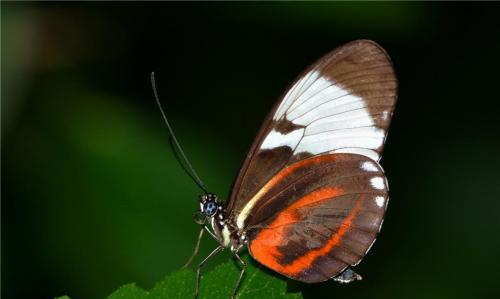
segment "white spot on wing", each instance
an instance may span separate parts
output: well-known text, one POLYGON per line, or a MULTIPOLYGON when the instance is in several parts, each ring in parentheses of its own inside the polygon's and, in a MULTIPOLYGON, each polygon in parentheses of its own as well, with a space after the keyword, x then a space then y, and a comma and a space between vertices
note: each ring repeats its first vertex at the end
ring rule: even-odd
POLYGON ((348 94, 328 101, 316 106, 312 109, 303 114, 299 114, 295 111, 286 117, 294 123, 300 125, 308 125, 314 121, 321 118, 343 113, 357 109, 365 108, 366 104, 362 98, 354 95, 348 94))
POLYGON ((370 161, 366 161, 362 163, 361 168, 366 171, 371 172, 377 172, 378 170, 378 169, 374 163, 370 161))
MULTIPOLYGON (((327 152, 334 153, 353 153, 366 156, 376 161, 380 160, 380 156, 377 150, 383 145, 386 133, 385 129, 376 127, 374 117, 369 111, 367 102, 361 97, 344 88, 339 84, 329 78, 323 77, 318 70, 312 70, 298 80, 287 93, 272 119, 279 120, 286 116, 286 119, 296 125, 302 126, 306 128, 293 131, 287 134, 282 134, 273 130, 265 139, 262 145, 262 149, 270 149, 281 146, 287 146, 295 150, 294 155, 305 152, 314 155, 327 152)), ((382 119, 387 119, 390 113, 385 110, 382 114, 382 119)))
POLYGON ((370 181, 371 185, 375 188, 381 190, 383 190, 385 187, 384 179, 381 177, 373 177, 370 181))
POLYGON ((348 129, 325 132, 313 135, 305 136, 301 141, 295 152, 297 153, 306 152, 313 154, 321 153, 337 149, 355 147, 367 149, 376 149, 382 145, 385 132, 381 129, 374 127, 362 127, 364 128, 348 129))
POLYGON ((293 149, 295 148, 303 136, 304 130, 303 128, 300 128, 286 134, 281 134, 283 133, 278 132, 274 129, 268 134, 261 145, 261 149, 271 149, 282 146, 287 146, 293 149))
POLYGON ((359 109, 350 111, 340 114, 338 114, 319 119, 313 122, 307 127, 306 131, 306 135, 310 135, 326 131, 333 130, 354 128, 361 127, 368 127, 374 125, 373 119, 366 109, 359 109))
POLYGON ((382 207, 384 206, 385 198, 382 196, 377 196, 375 199, 375 201, 378 207, 382 207))
POLYGON ((341 88, 336 85, 331 81, 325 78, 318 75, 319 79, 318 77, 308 88, 306 92, 305 90, 299 97, 291 106, 288 112, 291 119, 293 114, 298 115, 302 114, 310 110, 316 106, 334 98, 339 97, 348 93, 347 91, 341 88))
POLYGON ((311 71, 305 75, 294 84, 287 93, 284 98, 282 102, 278 108, 273 118, 273 119, 277 120, 281 118, 294 102, 304 91, 308 90, 309 87, 320 75, 318 71, 311 71))

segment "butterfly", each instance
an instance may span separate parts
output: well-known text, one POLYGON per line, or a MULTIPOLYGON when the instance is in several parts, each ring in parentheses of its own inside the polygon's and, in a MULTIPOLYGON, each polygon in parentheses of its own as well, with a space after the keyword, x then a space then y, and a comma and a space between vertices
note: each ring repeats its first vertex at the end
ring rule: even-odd
POLYGON ((350 268, 359 263, 371 248, 381 228, 388 201, 388 184, 383 170, 379 163, 397 98, 397 80, 391 60, 383 48, 373 41, 356 40, 335 49, 318 60, 305 70, 277 102, 265 120, 243 163, 226 205, 214 193, 205 192, 200 198, 196 221, 202 225, 195 251, 189 262, 197 252, 203 234, 206 230, 220 244, 198 265, 194 298, 198 296, 201 269, 208 260, 227 247, 242 267, 232 295, 236 297, 238 287, 245 274, 245 262, 239 257, 242 250, 247 249, 251 257, 264 266, 288 278, 307 283, 314 283, 330 280, 346 283, 362 278, 350 268))

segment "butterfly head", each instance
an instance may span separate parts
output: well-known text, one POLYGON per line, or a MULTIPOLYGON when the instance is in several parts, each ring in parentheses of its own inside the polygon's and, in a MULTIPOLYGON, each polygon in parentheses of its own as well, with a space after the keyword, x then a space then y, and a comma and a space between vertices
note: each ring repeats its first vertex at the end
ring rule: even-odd
POLYGON ((206 193, 200 197, 200 211, 207 217, 213 217, 220 208, 221 210, 221 205, 218 201, 218 199, 216 195, 212 193, 206 193))
POLYGON ((223 206, 219 201, 216 195, 212 193, 206 193, 203 195, 201 195, 199 201, 200 205, 200 209, 195 213, 193 217, 195 222, 199 224, 204 224, 208 220, 219 214, 219 218, 224 216, 222 212, 223 206))

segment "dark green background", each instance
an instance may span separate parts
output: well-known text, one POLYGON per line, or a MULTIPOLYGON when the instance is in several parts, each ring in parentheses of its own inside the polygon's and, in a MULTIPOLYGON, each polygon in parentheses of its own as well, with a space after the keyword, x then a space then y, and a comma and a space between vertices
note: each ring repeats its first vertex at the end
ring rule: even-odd
MULTIPOLYGON (((199 228, 191 220, 199 191, 177 164, 168 146, 166 129, 153 101, 148 73, 157 71, 157 86, 180 142, 208 187, 225 198, 255 133, 274 101, 303 68, 333 48, 354 39, 367 38, 378 42, 390 53, 398 73, 400 88, 399 99, 382 162, 391 185, 391 200, 382 232, 374 247, 358 268, 366 280, 345 287, 332 283, 299 287, 307 298, 499 298, 500 208, 500 29, 498 4, 416 3, 239 3, 235 4, 209 3, 59 3, 43 4, 2 2, 2 298, 47 298, 67 294, 76 299, 102 298, 124 283, 135 282, 147 289, 168 273, 179 268, 189 255, 199 228)), ((208 238, 203 244, 202 256, 216 245, 208 238)))

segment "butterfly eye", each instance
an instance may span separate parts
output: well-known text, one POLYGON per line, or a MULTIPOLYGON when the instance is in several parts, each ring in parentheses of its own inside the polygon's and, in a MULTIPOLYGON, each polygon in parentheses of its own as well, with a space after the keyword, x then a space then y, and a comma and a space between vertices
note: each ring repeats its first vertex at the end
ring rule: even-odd
POLYGON ((216 212, 217 208, 217 204, 215 202, 211 201, 210 201, 205 204, 203 209, 203 213, 208 216, 212 216, 216 212))

